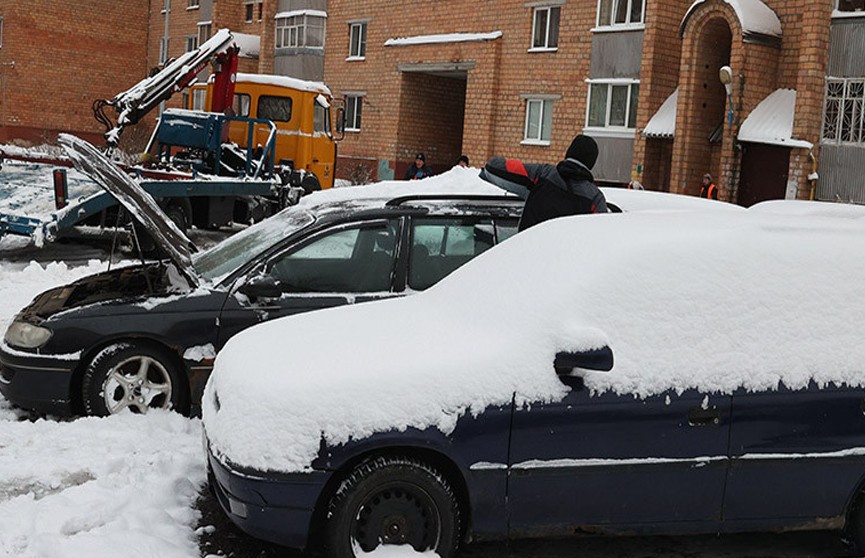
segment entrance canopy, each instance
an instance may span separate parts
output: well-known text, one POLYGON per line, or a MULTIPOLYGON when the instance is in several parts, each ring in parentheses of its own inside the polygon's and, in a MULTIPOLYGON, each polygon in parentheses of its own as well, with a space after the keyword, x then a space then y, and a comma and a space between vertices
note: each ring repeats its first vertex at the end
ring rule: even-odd
POLYGON ((655 114, 649 121, 647 125, 642 132, 643 136, 650 138, 673 138, 675 134, 678 94, 679 90, 677 87, 672 94, 667 98, 655 114))
POLYGON ((796 90, 790 89, 778 89, 763 100, 748 116, 741 126, 738 135, 738 141, 770 145, 811 149, 813 144, 804 140, 799 140, 792 137, 795 114, 796 96, 796 90))
MULTIPOLYGON (((760 0, 723 0, 732 7, 742 28, 744 42, 777 43, 782 35, 781 23, 776 13, 760 0)), ((707 2, 707 0, 696 0, 687 11, 680 25, 679 35, 682 37, 689 19, 701 5, 707 2)))

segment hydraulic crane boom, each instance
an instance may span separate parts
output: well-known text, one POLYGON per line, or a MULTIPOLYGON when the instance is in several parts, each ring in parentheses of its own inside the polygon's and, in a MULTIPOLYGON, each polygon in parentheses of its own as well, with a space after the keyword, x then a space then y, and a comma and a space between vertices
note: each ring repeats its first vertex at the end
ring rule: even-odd
POLYGON ((199 47, 180 56, 156 74, 144 79, 129 89, 117 95, 112 100, 96 100, 93 105, 94 116, 106 127, 105 138, 110 149, 117 146, 120 135, 125 127, 135 124, 160 103, 190 84, 201 71, 212 61, 216 62, 217 85, 221 84, 221 91, 215 88, 212 110, 221 112, 231 104, 235 79, 230 79, 237 71, 237 57, 239 49, 233 42, 233 37, 228 29, 221 29, 214 36, 199 47), (116 114, 116 125, 105 112, 106 105, 113 107, 116 114))

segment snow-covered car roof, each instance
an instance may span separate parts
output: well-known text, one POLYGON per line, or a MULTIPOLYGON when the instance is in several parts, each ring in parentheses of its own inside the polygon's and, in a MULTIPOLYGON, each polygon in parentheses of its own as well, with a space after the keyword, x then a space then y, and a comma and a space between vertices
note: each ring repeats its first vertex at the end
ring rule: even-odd
POLYGON ((518 404, 561 399, 568 389, 558 380, 552 365, 555 353, 610 346, 616 358, 612 372, 585 372, 588 389, 645 396, 694 388, 708 393, 774 389, 781 383, 796 390, 811 382, 865 384, 865 346, 860 342, 865 303, 861 279, 865 274, 865 260, 850 255, 865 252, 865 225, 854 220, 785 216, 744 211, 719 212, 651 212, 572 217, 548 221, 519 234, 473 260, 428 291, 408 298, 321 311, 264 323, 233 337, 219 355, 203 401, 203 418, 213 448, 241 466, 289 471, 304 470, 317 455, 322 435, 329 445, 393 429, 437 427, 447 434, 462 414, 480 412, 488 406, 509 404, 516 392, 518 404))
POLYGON ((626 212, 641 211, 655 211, 659 210, 668 211, 744 211, 744 207, 716 200, 701 198, 694 196, 644 190, 634 190, 622 188, 600 187, 609 205, 612 204, 626 212))
POLYGON ((782 215, 801 216, 812 216, 855 219, 865 219, 865 206, 845 203, 836 203, 821 201, 793 200, 769 200, 755 204, 747 209, 751 212, 769 213, 782 215))

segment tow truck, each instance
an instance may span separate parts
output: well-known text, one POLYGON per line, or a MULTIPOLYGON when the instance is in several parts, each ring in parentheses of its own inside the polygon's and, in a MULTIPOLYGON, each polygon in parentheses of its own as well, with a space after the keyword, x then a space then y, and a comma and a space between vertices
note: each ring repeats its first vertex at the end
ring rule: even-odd
MULTIPOLYGON (((238 50, 230 31, 224 28, 199 47, 166 64, 163 69, 109 100, 97 100, 92 104, 95 118, 105 126, 106 155, 111 155, 117 147, 122 133, 173 95, 191 85, 206 90, 205 110, 167 109, 162 112, 140 163, 129 165, 117 164, 147 191, 182 231, 193 225, 200 228, 215 228, 232 223, 256 222, 296 201, 300 195, 333 185, 336 144, 331 125, 332 96, 326 85, 276 76, 237 74, 238 50), (204 85, 195 85, 198 76, 210 64, 213 73, 204 85)), ((125 219, 116 198, 103 191, 80 197, 69 193, 65 169, 54 170, 54 210, 46 215, 0 214, 0 234, 24 235, 51 241, 60 238, 90 238, 112 234, 125 219)), ((42 160, 2 153, 2 158, 46 162, 42 160)), ((55 165, 72 167, 70 160, 51 160, 55 165)))

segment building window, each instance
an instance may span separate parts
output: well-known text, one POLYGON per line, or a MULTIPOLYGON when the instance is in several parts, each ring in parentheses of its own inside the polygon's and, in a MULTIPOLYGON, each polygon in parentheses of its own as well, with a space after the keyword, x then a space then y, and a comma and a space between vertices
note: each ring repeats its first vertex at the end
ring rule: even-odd
POLYGON ((192 90, 192 104, 191 106, 192 110, 204 111, 206 95, 206 89, 197 88, 192 90))
POLYGON ((199 6, 199 0, 188 0, 188 9, 192 9, 200 7, 199 6))
POLYGON ((836 10, 844 12, 861 12, 865 11, 865 0, 836 0, 836 10))
POLYGON ((636 119, 639 90, 639 83, 590 83, 589 94, 587 127, 632 129, 636 127, 636 119))
POLYGON ((361 129, 361 121, 363 100, 363 96, 346 96, 346 117, 345 130, 348 131, 359 132, 361 129))
POLYGON ((262 21, 262 0, 253 0, 253 1, 244 2, 245 20, 246 23, 252 23, 255 17, 257 11, 257 21, 262 21))
POLYGON ((189 52, 198 48, 198 40, 197 36, 187 35, 185 38, 185 52, 189 52))
POLYGON ((848 79, 840 78, 827 79, 822 143, 865 145, 865 78, 848 79))
POLYGON ((645 0, 599 0, 598 9, 597 26, 602 27, 636 25, 643 23, 645 0))
POLYGON ((313 48, 323 48, 325 36, 325 17, 319 15, 299 14, 286 17, 276 17, 276 48, 298 48, 302 47, 313 48))
POLYGON ((211 38, 212 32, 212 24, 210 21, 198 23, 198 45, 204 44, 204 43, 211 38))
POLYGON ((557 48, 558 41, 560 14, 561 8, 557 6, 555 7, 543 7, 535 8, 533 18, 532 49, 543 50, 553 50, 557 48))
POLYGON ((350 49, 349 58, 357 59, 361 59, 365 58, 367 31, 367 23, 356 23, 350 25, 350 49))
POLYGON ((164 65, 168 59, 169 37, 162 37, 160 40, 159 65, 160 64, 164 65))
POLYGON ((553 107, 553 101, 550 99, 536 99, 528 98, 526 101, 526 117, 525 124, 524 143, 538 144, 543 145, 549 145, 551 134, 553 107))
POLYGON ((3 27, 3 19, 4 18, 0 17, 0 47, 2 47, 2 43, 3 27))

